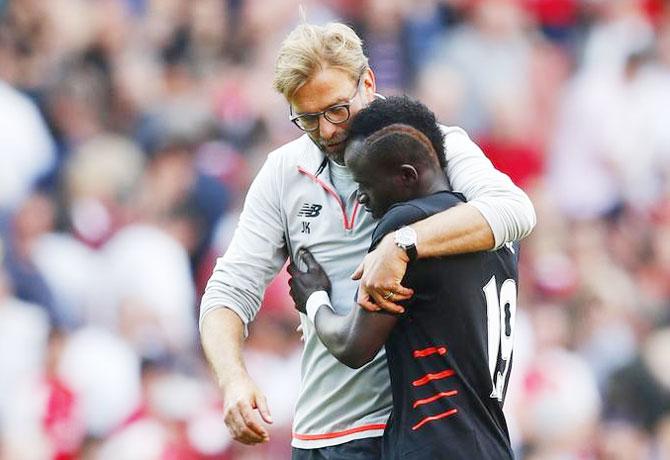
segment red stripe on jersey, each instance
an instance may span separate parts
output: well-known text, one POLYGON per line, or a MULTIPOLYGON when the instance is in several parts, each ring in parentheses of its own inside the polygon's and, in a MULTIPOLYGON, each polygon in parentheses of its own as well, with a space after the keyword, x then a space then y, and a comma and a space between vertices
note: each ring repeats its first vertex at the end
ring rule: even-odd
POLYGON ((437 380, 453 376, 456 372, 452 369, 448 369, 437 373, 430 373, 412 382, 413 387, 424 385, 430 382, 430 381, 437 380))
POLYGON ((426 417, 412 427, 413 431, 417 430, 427 423, 433 421, 449 417, 456 414, 459 411, 455 408, 433 416, 426 417))
POLYGON ((443 355, 447 353, 447 347, 430 347, 425 349, 417 350, 413 350, 413 358, 421 358, 429 356, 435 354, 443 355))
POLYGON ((330 439, 344 436, 364 431, 377 430, 383 430, 386 428, 386 424, 371 424, 357 427, 341 431, 328 433, 318 434, 305 434, 293 433, 293 437, 300 440, 317 440, 330 439))
POLYGON ((412 408, 415 408, 421 405, 427 404, 436 400, 446 397, 450 397, 458 394, 458 390, 449 390, 451 391, 443 392, 439 393, 433 396, 415 401, 412 408))

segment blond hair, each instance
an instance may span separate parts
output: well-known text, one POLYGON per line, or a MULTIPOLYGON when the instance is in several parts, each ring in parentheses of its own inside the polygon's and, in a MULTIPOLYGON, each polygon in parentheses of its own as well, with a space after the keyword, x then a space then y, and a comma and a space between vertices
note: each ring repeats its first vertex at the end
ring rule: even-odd
POLYGON ((321 26, 304 23, 297 26, 283 42, 276 61, 273 87, 286 98, 290 99, 298 89, 319 71, 325 68, 334 68, 344 71, 354 80, 358 79, 368 66, 368 60, 363 51, 362 41, 352 29, 343 23, 331 23, 321 26))

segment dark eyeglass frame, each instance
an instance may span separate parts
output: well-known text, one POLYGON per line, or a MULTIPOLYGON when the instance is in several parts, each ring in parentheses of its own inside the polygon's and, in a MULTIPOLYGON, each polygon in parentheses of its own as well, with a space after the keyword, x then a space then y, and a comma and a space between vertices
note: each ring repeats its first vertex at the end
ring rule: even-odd
POLYGON ((358 79, 355 87, 355 91, 352 97, 346 102, 332 105, 324 110, 319 112, 293 114, 291 104, 289 104, 289 120, 297 126, 301 130, 305 132, 313 132, 319 129, 321 116, 322 116, 329 122, 336 125, 347 122, 351 118, 350 106, 354 100, 359 94, 360 90, 360 84, 362 77, 362 73, 358 79), (343 108, 347 111, 347 116, 342 120, 338 121, 334 121, 329 118, 328 114, 336 110, 342 109, 343 108), (306 129, 300 125, 299 120, 303 117, 314 117, 316 120, 316 124, 314 128, 310 129, 306 129))

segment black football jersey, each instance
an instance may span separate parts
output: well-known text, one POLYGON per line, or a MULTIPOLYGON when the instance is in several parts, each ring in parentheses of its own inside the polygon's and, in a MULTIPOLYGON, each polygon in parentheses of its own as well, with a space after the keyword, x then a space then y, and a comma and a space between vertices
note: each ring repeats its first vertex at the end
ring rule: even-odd
MULTIPOLYGON (((502 408, 511 369, 517 290, 517 272, 518 250, 517 246, 508 246, 496 251, 418 260, 409 265, 403 284, 413 289, 414 294, 385 344, 393 395, 393 410, 383 437, 383 459, 414 459, 513 459, 506 422, 502 408)), ((386 233, 463 202, 459 195, 448 192, 439 193, 393 206, 381 220, 373 235, 372 249, 386 233)))

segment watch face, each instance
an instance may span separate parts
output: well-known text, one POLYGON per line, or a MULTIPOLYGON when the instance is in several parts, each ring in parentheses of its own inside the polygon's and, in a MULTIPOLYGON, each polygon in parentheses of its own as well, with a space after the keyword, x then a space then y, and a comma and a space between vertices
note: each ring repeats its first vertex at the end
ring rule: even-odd
POLYGON ((416 232, 410 227, 403 227, 397 231, 396 236, 396 243, 401 246, 405 247, 415 245, 416 243, 416 232))

